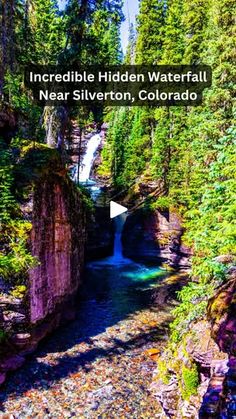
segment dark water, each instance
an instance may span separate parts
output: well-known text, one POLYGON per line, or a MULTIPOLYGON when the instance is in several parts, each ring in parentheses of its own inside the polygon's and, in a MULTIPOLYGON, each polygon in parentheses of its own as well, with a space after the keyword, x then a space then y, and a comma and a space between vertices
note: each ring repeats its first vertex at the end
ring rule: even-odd
POLYGON ((80 330, 84 337, 102 332, 108 327, 124 319, 131 314, 144 309, 153 304, 152 297, 154 290, 163 278, 167 276, 165 271, 157 267, 149 267, 124 259, 119 262, 113 257, 100 262, 92 263, 87 267, 85 275, 84 299, 80 303, 80 307, 78 311, 77 320, 80 324, 80 330))

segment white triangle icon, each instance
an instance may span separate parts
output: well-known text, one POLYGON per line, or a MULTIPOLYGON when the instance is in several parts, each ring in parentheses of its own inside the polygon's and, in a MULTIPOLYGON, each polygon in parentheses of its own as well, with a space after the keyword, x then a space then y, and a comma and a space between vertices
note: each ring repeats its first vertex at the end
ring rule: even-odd
POLYGON ((114 218, 128 211, 129 210, 125 207, 113 201, 110 201, 110 218, 114 218))

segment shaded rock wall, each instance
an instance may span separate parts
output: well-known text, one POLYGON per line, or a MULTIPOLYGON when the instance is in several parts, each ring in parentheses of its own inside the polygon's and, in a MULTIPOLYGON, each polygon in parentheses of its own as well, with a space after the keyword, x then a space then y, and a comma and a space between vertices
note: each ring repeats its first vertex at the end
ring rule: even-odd
POLYGON ((88 223, 88 238, 86 246, 86 260, 94 260, 112 255, 113 254, 114 240, 114 229, 113 224, 109 216, 109 208, 103 207, 95 207, 95 211, 92 217, 88 223))
POLYGON ((147 211, 140 209, 129 216, 124 227, 123 237, 124 253, 127 257, 144 261, 158 263, 162 263, 164 262, 175 268, 186 268, 190 267, 190 262, 191 250, 182 244, 182 236, 184 231, 181 225, 181 221, 177 214, 169 211, 155 211, 147 213, 147 211))
POLYGON ((5 141, 9 143, 16 131, 17 127, 17 117, 15 112, 11 109, 9 105, 0 103, 0 137, 4 139, 5 141))
MULTIPOLYGON (((20 368, 25 361, 25 357, 36 349, 39 342, 63 322, 73 319, 77 292, 82 281, 82 274, 84 262, 84 252, 86 236, 86 211, 82 196, 68 177, 59 155, 52 150, 42 166, 35 168, 34 156, 26 160, 27 164, 32 160, 33 167, 31 175, 32 182, 28 190, 30 199, 21 206, 26 218, 31 221, 33 226, 29 240, 32 253, 38 260, 37 265, 29 271, 28 290, 25 296, 21 298, 16 298, 5 290, 0 302, 0 385, 6 380, 7 372, 20 368)), ((28 174, 30 167, 24 166, 28 174)), ((34 153, 38 154, 37 149, 34 153)))
POLYGON ((31 270, 29 279, 30 287, 30 317, 32 324, 43 319, 48 315, 56 311, 58 305, 62 304, 65 298, 75 295, 81 282, 81 276, 84 260, 85 228, 85 218, 83 206, 79 194, 69 179, 59 175, 47 176, 36 183, 34 194, 33 215, 33 227, 31 235, 32 254, 41 262, 35 268, 31 270))

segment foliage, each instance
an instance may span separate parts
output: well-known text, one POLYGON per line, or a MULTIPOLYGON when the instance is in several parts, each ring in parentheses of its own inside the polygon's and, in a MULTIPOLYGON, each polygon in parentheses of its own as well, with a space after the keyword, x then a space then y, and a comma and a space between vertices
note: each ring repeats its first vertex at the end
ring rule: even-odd
POLYGON ((23 219, 18 202, 16 201, 15 192, 15 171, 13 154, 11 149, 7 148, 3 141, 1 142, 0 153, 0 225, 1 239, 0 262, 0 274, 4 279, 17 281, 24 277, 29 268, 35 264, 35 261, 29 252, 27 244, 29 231, 31 230, 31 223, 23 219))
POLYGON ((166 5, 164 0, 142 0, 140 4, 140 9, 138 17, 137 33, 136 56, 136 64, 156 64, 160 59, 162 51, 163 43, 164 36, 163 35, 165 25, 166 13, 166 5))
POLYGON ((23 220, 19 220, 15 221, 11 220, 8 224, 2 225, 1 236, 1 240, 3 244, 3 250, 0 251, 0 274, 3 278, 7 280, 15 283, 20 282, 21 284, 23 279, 24 280, 29 269, 36 265, 36 261, 30 253, 29 253, 27 244, 28 240, 28 235, 31 228, 31 223, 27 222, 23 220))
POLYGON ((169 209, 172 203, 170 197, 165 196, 161 197, 162 196, 158 197, 152 205, 151 203, 151 209, 153 210, 157 209, 161 210, 165 210, 169 209))
POLYGON ((33 4, 29 3, 24 17, 24 25, 22 29, 22 38, 26 40, 26 45, 19 57, 20 62, 23 58, 27 63, 32 62, 38 64, 44 65, 56 63, 59 54, 65 46, 64 25, 64 21, 60 14, 56 0, 34 0, 33 4))
POLYGON ((184 364, 182 367, 182 374, 181 387, 180 385, 181 390, 181 394, 183 398, 183 399, 187 400, 189 399, 191 395, 193 395, 197 394, 197 388, 199 384, 199 376, 196 364, 194 362, 190 368, 185 366, 184 364))
POLYGON ((63 53, 62 58, 68 63, 74 64, 81 61, 84 64, 101 64, 105 65, 117 64, 121 62, 122 56, 119 31, 121 22, 123 18, 122 7, 123 4, 121 0, 114 0, 110 1, 104 0, 97 2, 90 0, 79 2, 75 0, 69 0, 67 6, 65 14, 65 28, 67 35, 67 48, 63 53))
POLYGON ((24 297, 27 290, 27 287, 24 285, 18 285, 14 287, 11 291, 11 295, 16 298, 22 299, 24 297))
POLYGON ((213 294, 214 288, 212 283, 208 284, 191 282, 181 290, 178 294, 179 300, 180 298, 180 303, 172 312, 174 319, 171 325, 171 341, 175 343, 180 342, 184 334, 188 331, 190 326, 193 321, 200 318, 205 315, 208 300, 213 294))
POLYGON ((167 364, 165 359, 162 360, 161 357, 158 361, 158 376, 157 378, 161 380, 164 384, 168 384, 170 380, 171 376, 171 374, 169 373, 167 364))
POLYGON ((87 188, 81 185, 77 185, 77 187, 81 194, 81 198, 83 203, 85 207, 86 214, 89 214, 93 213, 95 209, 93 200, 92 200, 89 192, 87 188))
POLYGON ((41 110, 38 106, 34 104, 29 94, 26 90, 23 84, 23 79, 21 74, 17 74, 9 72, 7 72, 5 76, 4 85, 4 93, 7 98, 9 103, 13 109, 23 117, 27 122, 27 130, 24 126, 24 131, 22 130, 21 136, 27 137, 37 135, 39 141, 41 139, 44 131, 38 124, 40 120, 41 114, 41 110))
POLYGON ((15 211, 15 201, 13 195, 13 173, 12 175, 13 168, 13 164, 9 150, 5 147, 4 143, 0 141, 0 224, 9 222, 11 214, 15 211))

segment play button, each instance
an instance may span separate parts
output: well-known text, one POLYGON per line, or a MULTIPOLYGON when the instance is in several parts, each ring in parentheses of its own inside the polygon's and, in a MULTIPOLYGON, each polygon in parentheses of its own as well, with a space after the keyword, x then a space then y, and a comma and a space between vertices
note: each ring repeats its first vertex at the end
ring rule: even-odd
POLYGON ((113 201, 111 201, 110 204, 110 218, 114 218, 128 211, 129 210, 125 207, 113 201))

